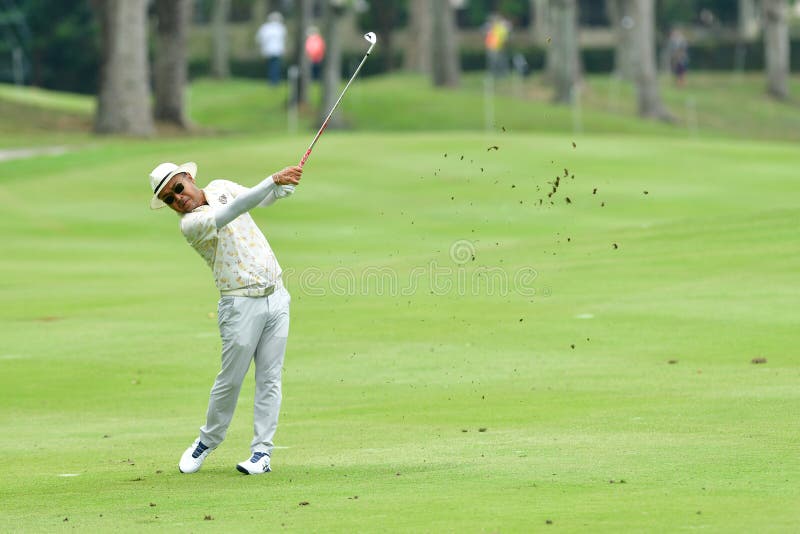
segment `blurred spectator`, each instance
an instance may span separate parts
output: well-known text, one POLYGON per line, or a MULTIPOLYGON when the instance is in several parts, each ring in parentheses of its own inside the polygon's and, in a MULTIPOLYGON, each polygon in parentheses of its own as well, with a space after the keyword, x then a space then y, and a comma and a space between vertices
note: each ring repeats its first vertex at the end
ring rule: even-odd
POLYGON ((522 53, 516 52, 512 57, 512 62, 515 72, 521 77, 526 77, 529 72, 529 65, 525 57, 522 53))
POLYGON ((325 42, 318 29, 314 26, 310 26, 307 31, 307 37, 305 43, 305 52, 312 65, 312 75, 314 80, 318 80, 320 75, 321 65, 325 55, 325 42))
POLYGON ((682 32, 677 28, 673 28, 669 37, 668 50, 671 72, 673 73, 676 85, 682 87, 685 83, 685 78, 689 60, 688 53, 688 43, 682 32))
POLYGON ((283 22, 283 16, 278 12, 273 12, 269 14, 266 22, 258 29, 256 36, 256 42, 258 43, 262 56, 267 59, 267 68, 268 80, 274 86, 280 82, 282 75, 282 59, 285 52, 286 28, 283 22))
POLYGON ((511 26, 510 22, 499 14, 492 14, 484 26, 485 40, 485 45, 487 53, 487 62, 490 73, 495 77, 501 77, 508 73, 509 68, 506 47, 511 30, 511 26))

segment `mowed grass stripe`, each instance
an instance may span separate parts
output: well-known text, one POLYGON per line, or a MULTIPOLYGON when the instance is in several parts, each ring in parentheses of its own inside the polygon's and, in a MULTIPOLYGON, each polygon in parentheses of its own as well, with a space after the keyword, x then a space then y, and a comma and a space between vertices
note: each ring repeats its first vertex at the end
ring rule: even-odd
POLYGON ((793 173, 799 160, 792 145, 585 136, 573 149, 571 136, 500 134, 343 135, 330 132, 316 150, 295 198, 255 215, 288 272, 293 299, 293 323, 285 370, 283 411, 273 472, 266 478, 238 476, 233 466, 248 456, 253 387, 248 377, 228 439, 193 478, 179 475, 174 464, 201 424, 209 388, 217 369, 216 298, 207 268, 179 235, 175 214, 147 210, 146 172, 162 159, 199 161, 201 184, 218 175, 252 183, 293 158, 304 137, 192 139, 113 145, 107 159, 94 147, 52 158, 2 163, 0 198, 9 199, 10 223, 0 233, 12 252, 0 258, 4 274, 0 387, 3 468, 1 493, 7 517, 23 531, 48 531, 65 525, 104 530, 249 530, 256 520, 262 528, 344 531, 402 530, 529 531, 553 525, 567 530, 773 529, 787 531, 797 520, 796 413, 798 409, 795 292, 793 173), (519 269, 534 268, 533 295, 458 286, 460 272, 474 285, 479 268, 496 269, 511 280, 519 269), (384 268, 405 289, 415 268, 446 269, 434 280, 428 271, 408 294, 379 289, 363 273, 384 268), (565 166, 576 176, 560 185, 554 206, 534 204, 565 166), (454 262, 451 247, 462 240, 474 248, 475 261, 454 262), (353 291, 336 290, 337 273, 354 277, 353 291), (742 155, 765 162, 763 175, 740 161, 742 155), (322 276, 315 282, 300 278, 311 269, 322 276))

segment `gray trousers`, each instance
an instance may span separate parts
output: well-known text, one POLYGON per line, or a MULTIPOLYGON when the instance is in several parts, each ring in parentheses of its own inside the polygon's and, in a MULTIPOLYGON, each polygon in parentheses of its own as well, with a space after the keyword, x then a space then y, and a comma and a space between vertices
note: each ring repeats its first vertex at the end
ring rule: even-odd
POLYGON ((222 343, 221 369, 211 390, 206 423, 200 430, 200 439, 204 444, 213 449, 223 441, 233 416, 242 384, 251 362, 255 363, 254 436, 250 451, 272 453, 273 439, 277 426, 281 400, 281 377, 290 321, 289 309, 291 297, 281 284, 273 294, 265 297, 222 296, 219 301, 218 320, 222 343))

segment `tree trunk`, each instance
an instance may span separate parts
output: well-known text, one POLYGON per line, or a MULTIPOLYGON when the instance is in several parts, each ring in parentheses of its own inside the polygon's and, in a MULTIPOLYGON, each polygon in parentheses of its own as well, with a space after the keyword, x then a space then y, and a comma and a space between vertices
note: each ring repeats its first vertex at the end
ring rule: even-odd
POLYGON ((547 5, 546 12, 547 36, 544 41, 545 51, 545 60, 543 76, 543 81, 549 85, 553 85, 555 80, 558 54, 553 45, 553 41, 552 34, 555 30, 554 10, 551 7, 551 3, 555 0, 547 0, 547 5))
POLYGON ((460 67, 454 13, 450 0, 431 0, 433 14, 432 19, 433 26, 432 47, 432 72, 434 85, 438 87, 457 87, 460 82, 460 67))
POLYGON ((764 42, 767 85, 767 91, 769 95, 777 99, 784 100, 789 97, 789 79, 790 59, 788 21, 788 8, 786 0, 763 0, 764 36, 764 42))
POLYGON ((739 39, 745 41, 749 41, 756 38, 759 31, 758 10, 756 4, 756 0, 738 0, 738 25, 739 39))
POLYGON ((529 7, 532 18, 530 26, 530 38, 532 42, 541 44, 545 43, 549 36, 550 28, 549 22, 550 18, 549 13, 549 0, 529 0, 529 7))
MULTIPOLYGON (((344 36, 355 37, 354 41, 358 41, 357 49, 361 51, 360 44, 366 43, 366 41, 358 38, 363 35, 358 23, 358 14, 353 6, 359 2, 354 1, 350 3, 345 2, 345 7, 339 20, 338 27, 339 35, 344 36)), ((354 71, 358 61, 350 70, 351 65, 345 65, 343 72, 354 71)), ((382 33, 376 32, 378 36, 381 36, 381 42, 383 46, 384 41, 382 33)), ((338 2, 340 3, 344 0, 334 0, 334 3, 338 2)), ((385 49, 381 46, 381 53, 385 49)), ((347 43, 347 38, 342 41, 347 43)), ((356 61, 352 57, 350 61, 356 61)))
POLYGON ((98 12, 101 23, 103 41, 102 52, 101 81, 94 127, 97 133, 116 133, 145 136, 151 135, 154 131, 150 96, 147 51, 147 10, 148 0, 96 0, 92 3, 98 12))
POLYGON ((632 82, 634 81, 634 73, 636 50, 633 29, 630 18, 623 20, 623 13, 621 4, 621 0, 606 0, 606 7, 608 18, 611 24, 616 40, 614 62, 614 75, 622 79, 632 82))
POLYGON ((561 103, 572 103, 574 88, 579 80, 578 45, 577 24, 577 0, 550 0, 550 9, 553 24, 551 28, 553 34, 550 46, 552 48, 551 65, 553 69, 553 81, 555 90, 554 101, 561 103))
POLYGON ((296 104, 305 106, 308 102, 308 94, 312 76, 311 68, 311 62, 305 51, 305 43, 307 36, 307 31, 312 22, 312 16, 313 0, 299 0, 297 4, 298 18, 298 26, 295 35, 295 64, 299 66, 299 76, 297 81, 296 104))
POLYGON ((654 0, 622 0, 622 17, 630 17, 632 25, 630 31, 632 35, 630 44, 633 48, 635 82, 637 91, 638 110, 639 116, 669 121, 673 120, 672 116, 666 109, 663 104, 660 93, 656 63, 655 40, 655 25, 654 0))
POLYGON ((158 40, 155 70, 155 119, 172 123, 182 128, 187 128, 189 124, 185 108, 185 92, 188 76, 187 51, 187 37, 191 21, 192 0, 159 0, 155 4, 158 21, 157 42, 158 40))
MULTIPOLYGON (((358 25, 358 14, 355 7, 358 1, 352 1, 349 3, 345 2, 346 6, 338 23, 338 33, 343 43, 347 42, 347 38, 342 38, 342 36, 348 36, 354 40, 352 41, 358 43, 355 48, 356 54, 365 52, 368 45, 367 41, 358 37, 365 35, 358 25)), ((361 58, 357 55, 351 55, 348 59, 350 63, 346 64, 342 63, 341 73, 345 75, 346 79, 350 77, 357 67, 361 58)), ((381 33, 376 32, 381 40, 380 53, 384 53, 384 46, 385 42, 381 33)), ((335 0, 335 2, 342 2, 342 0, 335 0)))
POLYGON ((404 59, 404 69, 428 75, 432 73, 431 60, 431 46, 433 29, 432 22, 430 0, 410 0, 409 7, 408 42, 404 59))
POLYGON ((574 8, 574 45, 568 50, 569 56, 563 56, 564 50, 560 50, 556 44, 563 41, 555 37, 561 30, 558 25, 569 21, 561 16, 563 0, 548 0, 546 6, 543 10, 546 16, 547 35, 544 39, 545 51, 545 63, 543 77, 546 84, 555 85, 558 74, 557 70, 567 67, 574 70, 575 76, 575 82, 580 83, 583 69, 578 38, 578 4, 577 0, 573 2, 574 8), (570 58, 565 62, 566 57, 570 58))
MULTIPOLYGON (((320 123, 324 120, 337 100, 341 82, 342 60, 342 46, 339 31, 340 20, 345 12, 346 7, 333 5, 331 0, 325 0, 323 8, 323 33, 326 44, 326 50, 323 71, 323 84, 322 105, 320 111, 320 123)), ((340 114, 333 114, 327 128, 341 128, 344 124, 340 114)))
POLYGON ((229 59, 229 49, 228 22, 230 14, 231 0, 214 0, 212 23, 212 39, 211 72, 212 76, 218 79, 226 79, 230 76, 229 59))

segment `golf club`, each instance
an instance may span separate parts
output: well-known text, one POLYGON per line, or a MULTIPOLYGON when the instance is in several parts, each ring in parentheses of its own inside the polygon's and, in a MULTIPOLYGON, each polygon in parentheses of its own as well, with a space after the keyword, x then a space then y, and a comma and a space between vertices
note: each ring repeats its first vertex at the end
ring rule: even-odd
POLYGON ((338 106, 350 85, 356 77, 370 54, 377 41, 376 33, 372 32, 368 32, 363 36, 370 44, 368 50, 340 95, 327 116, 312 142, 299 163, 299 167, 303 167, 310 155, 313 148, 330 121, 332 115, 338 106))

